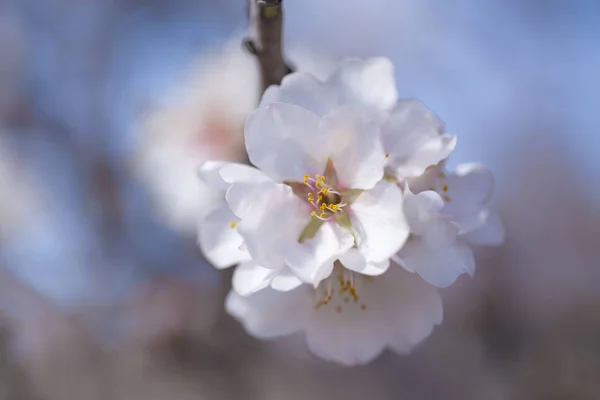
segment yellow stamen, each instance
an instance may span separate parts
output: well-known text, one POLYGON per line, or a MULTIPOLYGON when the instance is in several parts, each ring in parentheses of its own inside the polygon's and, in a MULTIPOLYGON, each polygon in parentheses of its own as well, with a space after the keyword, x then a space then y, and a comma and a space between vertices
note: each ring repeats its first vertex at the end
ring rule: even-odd
POLYGON ((325 210, 327 208, 327 204, 326 203, 322 203, 320 206, 320 207, 321 210, 325 210))
POLYGON ((320 216, 321 218, 325 218, 326 217, 326 213, 325 212, 321 212, 320 216))
POLYGON ((451 198, 449 196, 445 195, 443 197, 444 201, 448 202, 447 203, 451 202, 451 198))
POLYGON ((445 193, 446 192, 448 191, 448 185, 444 185, 442 189, 445 193))
POLYGON ((316 211, 313 210, 311 213, 311 216, 316 216, 316 211))
POLYGON ((321 193, 325 194, 326 196, 329 192, 330 191, 326 188, 325 187, 321 188, 321 193))
POLYGON ((323 197, 320 193, 318 196, 318 201, 322 201, 323 199, 323 197))
POLYGON ((236 227, 237 226, 237 222, 235 221, 231 221, 229 225, 232 229, 236 227))

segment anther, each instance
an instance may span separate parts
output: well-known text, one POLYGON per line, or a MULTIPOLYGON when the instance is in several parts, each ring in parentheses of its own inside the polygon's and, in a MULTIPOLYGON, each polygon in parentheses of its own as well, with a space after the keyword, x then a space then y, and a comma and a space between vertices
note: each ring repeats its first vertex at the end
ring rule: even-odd
POLYGON ((229 225, 232 229, 236 227, 237 226, 237 222, 235 221, 231 221, 229 225))

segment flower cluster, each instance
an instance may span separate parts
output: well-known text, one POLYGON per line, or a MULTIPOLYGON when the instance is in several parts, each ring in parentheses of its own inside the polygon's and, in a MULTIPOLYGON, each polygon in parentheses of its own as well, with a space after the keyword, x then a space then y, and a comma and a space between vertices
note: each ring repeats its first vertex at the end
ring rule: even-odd
POLYGON ((246 150, 255 168, 235 163, 207 162, 199 170, 203 182, 225 193, 226 202, 215 209, 199 225, 199 243, 206 257, 219 269, 238 264, 233 275, 233 289, 225 302, 228 312, 241 321, 247 331, 260 339, 304 332, 310 352, 325 359, 347 365, 367 363, 387 348, 404 354, 425 339, 442 319, 442 303, 436 288, 451 285, 461 273, 474 274, 475 265, 470 244, 500 244, 504 235, 497 217, 486 207, 492 191, 492 175, 479 164, 463 164, 450 173, 443 166, 456 144, 456 136, 445 133, 441 122, 424 106, 416 100, 397 100, 393 67, 387 59, 378 58, 365 60, 348 60, 323 82, 306 73, 289 74, 279 86, 271 86, 264 94, 259 108, 248 118, 245 127, 246 150))

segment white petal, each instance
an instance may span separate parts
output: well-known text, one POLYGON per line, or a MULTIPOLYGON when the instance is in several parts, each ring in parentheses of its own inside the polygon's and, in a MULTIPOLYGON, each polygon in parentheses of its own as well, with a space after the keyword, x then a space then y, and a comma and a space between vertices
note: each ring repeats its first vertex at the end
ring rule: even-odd
POLYGON ((332 88, 312 75, 305 73, 292 73, 284 77, 280 86, 270 86, 265 92, 260 103, 260 107, 264 107, 277 102, 297 105, 311 111, 320 116, 323 116, 337 106, 337 94, 332 88))
POLYGON ((241 296, 234 291, 230 292, 226 300, 226 311, 239 320, 250 334, 258 338, 264 339, 291 334, 301 329, 306 323, 306 313, 314 307, 311 303, 312 299, 312 291, 308 285, 303 285, 293 290, 285 292, 276 291, 268 287, 247 297, 241 296))
POLYGON ((408 271, 413 271, 420 275, 424 280, 437 287, 443 288, 452 285, 461 274, 466 273, 473 276, 475 265, 473 254, 469 247, 458 243, 436 243, 435 245, 421 238, 415 237, 407 242, 395 259, 408 271))
POLYGON ((386 259, 380 262, 367 262, 360 252, 356 248, 352 248, 338 259, 344 267, 352 271, 371 276, 377 276, 382 274, 390 267, 390 260, 386 259))
POLYGON ((379 128, 359 109, 352 107, 341 107, 326 115, 321 121, 319 128, 319 135, 318 148, 314 150, 319 152, 319 157, 326 160, 330 158, 333 162, 340 183, 344 188, 363 189, 370 189, 383 177, 385 156, 381 142, 379 128))
POLYGON ((410 229, 413 234, 420 235, 424 234, 427 230, 431 221, 439 218, 440 212, 444 206, 444 201, 435 191, 425 191, 415 195, 407 188, 405 188, 404 201, 403 207, 410 229))
POLYGON ((429 336, 435 325, 439 325, 442 321, 443 317, 442 301, 436 289, 422 280, 417 275, 402 271, 397 265, 391 265, 389 278, 394 288, 396 297, 393 302, 395 306, 394 319, 396 327, 389 348, 401 354, 406 354, 429 336))
POLYGON ((406 100, 398 103, 386 123, 382 128, 382 139, 385 151, 389 154, 388 162, 391 168, 396 174, 398 179, 404 179, 421 175, 428 166, 435 165, 449 156, 456 146, 456 136, 443 133, 443 127, 437 118, 420 102, 416 100, 406 100))
POLYGON ((351 215, 352 225, 358 244, 358 249, 368 262, 381 262, 388 259, 402 247, 409 235, 409 228, 403 210, 403 194, 395 184, 381 181, 372 189, 362 193, 351 206, 351 215))
POLYGON ((308 110, 294 105, 282 103, 275 103, 255 111, 246 121, 245 130, 246 147, 251 162, 260 169, 277 181, 289 180, 302 181, 304 174, 322 173, 327 159, 318 161, 311 156, 312 149, 319 146, 318 135, 319 116, 308 110))
POLYGON ((284 263, 282 254, 287 243, 296 242, 301 232, 302 226, 310 220, 310 207, 293 193, 289 186, 272 182, 263 182, 258 184, 237 183, 232 185, 226 192, 226 199, 231 209, 240 219, 237 229, 244 240, 245 245, 253 260, 267 268, 276 269, 281 268, 284 263))
POLYGON ((230 185, 224 181, 219 172, 220 170, 227 162, 219 161, 205 161, 198 170, 198 174, 201 180, 210 188, 216 190, 225 191, 230 185))
POLYGON ((296 288, 302 284, 303 282, 294 274, 292 270, 288 268, 285 268, 277 274, 273 279, 271 283, 271 287, 275 290, 280 291, 289 291, 296 288))
POLYGON ((257 169, 244 164, 230 162, 216 161, 207 161, 199 168, 199 175, 202 181, 208 186, 214 189, 224 191, 233 183, 240 182, 257 183, 269 180, 266 175, 257 169))
POLYGON ((446 194, 451 200, 445 207, 444 212, 452 216, 457 222, 461 229, 461 233, 468 232, 479 227, 483 222, 481 219, 481 212, 487 203, 493 191, 493 176, 489 170, 483 165, 475 163, 460 164, 447 178, 447 182, 448 190, 446 194))
POLYGON ((354 243, 354 239, 348 231, 332 221, 323 224, 319 229, 314 237, 306 240, 301 243, 297 241, 299 234, 296 236, 296 240, 288 242, 282 249, 285 255, 286 262, 299 278, 308 283, 316 284, 329 275, 333 269, 333 262, 352 247, 354 243))
POLYGON ((334 86, 338 93, 342 104, 353 105, 366 108, 372 111, 385 111, 391 109, 397 101, 397 92, 395 84, 394 68, 391 62, 385 58, 373 58, 365 60, 352 59, 345 62, 335 71, 328 80, 329 84, 334 86))
POLYGON ((241 249, 243 242, 242 238, 237 231, 236 226, 232 227, 232 223, 237 224, 239 218, 233 214, 226 203, 219 207, 207 215, 199 225, 199 234, 198 243, 207 260, 218 268, 224 268, 249 259, 249 255, 246 251, 241 249))
MULTIPOLYGON (((363 364, 372 360, 397 338, 402 338, 415 344, 422 339, 441 318, 441 303, 434 289, 422 281, 418 276, 405 272, 395 264, 382 277, 365 277, 361 275, 355 277, 356 302, 336 286, 333 287, 332 297, 327 304, 314 307, 306 331, 307 343, 311 352, 324 359, 347 365, 363 364), (418 334, 426 328, 427 332, 419 338, 418 334)), ((338 277, 333 277, 336 283, 338 277)))
MULTIPOLYGON (((355 304, 352 300, 348 303, 340 301, 322 306, 317 309, 313 306, 310 320, 306 328, 306 339, 309 350, 315 355, 326 360, 349 366, 365 364, 371 361, 381 353, 389 343, 395 326, 394 321, 390 321, 390 312, 392 304, 386 303, 387 299, 380 293, 370 293, 376 297, 369 298, 368 291, 359 289, 360 302, 355 304), (364 311, 360 308, 363 304, 367 307, 364 311)), ((376 292, 385 276, 373 278, 372 285, 376 292)))
POLYGON ((247 296, 256 292, 268 286, 275 275, 277 274, 278 270, 268 269, 260 266, 252 261, 247 261, 249 262, 242 263, 236 267, 233 275, 232 284, 234 290, 241 296, 247 296))
POLYGON ((493 246, 497 246, 503 243, 504 241, 505 232, 499 217, 494 212, 487 210, 481 211, 481 219, 484 221, 482 225, 474 230, 466 233, 462 236, 469 243, 473 245, 493 246))
POLYGON ((220 168, 219 173, 223 181, 229 184, 238 183, 258 183, 265 182, 270 180, 264 173, 257 169, 240 163, 226 163, 220 168))

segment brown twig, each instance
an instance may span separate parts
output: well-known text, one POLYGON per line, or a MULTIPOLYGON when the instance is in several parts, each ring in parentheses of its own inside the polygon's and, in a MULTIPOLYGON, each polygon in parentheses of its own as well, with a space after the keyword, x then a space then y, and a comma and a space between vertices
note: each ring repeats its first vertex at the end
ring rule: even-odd
POLYGON ((255 55, 259 63, 262 80, 262 92, 271 85, 275 84, 279 84, 284 76, 291 72, 291 68, 286 64, 282 52, 282 37, 283 13, 282 0, 249 0, 249 7, 251 31, 249 38, 245 39, 244 44, 248 51, 255 55))

